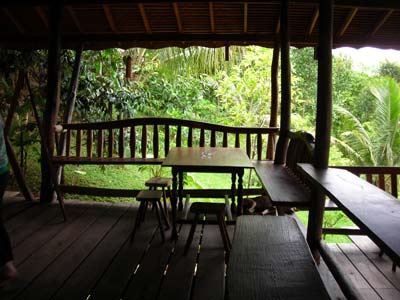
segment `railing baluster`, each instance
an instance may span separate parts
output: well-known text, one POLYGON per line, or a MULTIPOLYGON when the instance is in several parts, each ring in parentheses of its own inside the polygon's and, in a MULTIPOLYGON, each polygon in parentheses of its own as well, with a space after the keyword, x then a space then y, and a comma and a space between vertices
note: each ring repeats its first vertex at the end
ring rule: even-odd
POLYGON ((147 127, 148 126, 144 125, 142 127, 142 133, 141 146, 141 150, 142 158, 146 158, 147 154, 147 127))
POLYGON ((211 130, 210 143, 210 147, 216 147, 216 134, 215 130, 211 130))
POLYGON ((135 126, 132 126, 130 129, 130 148, 131 158, 135 158, 136 150, 136 130, 135 126))
POLYGON ((88 157, 92 157, 93 155, 93 149, 92 151, 93 145, 93 133, 92 129, 88 129, 90 130, 87 130, 87 155, 88 157))
POLYGON ((82 133, 81 129, 79 129, 77 130, 76 143, 76 157, 80 157, 81 155, 81 147, 82 133))
POLYGON ((258 133, 257 136, 257 158, 258 160, 262 160, 262 137, 261 133, 258 133))
POLYGON ((66 156, 68 157, 70 156, 71 140, 71 131, 72 130, 68 129, 66 135, 66 156))
POLYGON ((176 143, 176 147, 181 147, 181 143, 182 131, 181 126, 180 124, 177 128, 176 143))
POLYGON ((120 158, 123 158, 124 156, 124 128, 122 127, 119 128, 118 145, 118 153, 120 158))
POLYGON ((228 134, 227 132, 223 132, 223 147, 228 147, 228 134))
POLYGON ((378 175, 379 179, 379 188, 383 189, 381 190, 386 190, 385 183, 385 178, 384 174, 380 174, 378 175))
POLYGON ((246 152, 249 158, 251 159, 251 135, 252 134, 248 133, 246 135, 246 152))
POLYGON ((369 183, 372 183, 372 174, 366 174, 366 178, 369 183))
POLYGON ((112 128, 111 127, 108 131, 108 157, 110 157, 110 159, 113 155, 113 151, 114 137, 114 133, 112 128))
POLYGON ((397 174, 391 174, 391 194, 395 197, 397 198, 398 197, 397 180, 397 174))
POLYGON ((205 145, 205 132, 204 128, 201 128, 200 133, 200 140, 199 145, 200 147, 204 147, 205 145))
POLYGON ((154 158, 158 158, 159 154, 159 134, 158 127, 155 123, 153 130, 153 154, 154 158))
POLYGON ((237 133, 235 135, 235 148, 240 148, 240 135, 241 134, 237 133))
POLYGON ((193 128, 191 127, 189 127, 187 144, 188 147, 192 147, 193 141, 193 128))
POLYGON ((169 151, 170 145, 170 132, 169 125, 165 125, 165 137, 164 141, 165 139, 164 149, 165 157, 166 157, 169 151))
POLYGON ((104 139, 104 137, 103 130, 101 129, 98 130, 97 143, 97 157, 101 158, 102 157, 103 157, 104 139))

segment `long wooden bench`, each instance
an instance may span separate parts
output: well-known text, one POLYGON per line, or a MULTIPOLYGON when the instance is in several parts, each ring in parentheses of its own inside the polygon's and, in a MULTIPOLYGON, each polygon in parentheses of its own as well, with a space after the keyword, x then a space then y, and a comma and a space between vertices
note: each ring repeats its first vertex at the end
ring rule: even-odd
MULTIPOLYGON (((230 147, 243 148, 249 157, 253 157, 253 146, 256 160, 266 160, 273 156, 273 148, 268 147, 268 136, 278 134, 278 128, 264 128, 236 127, 200 122, 170 118, 136 118, 132 119, 105 122, 87 123, 61 124, 59 134, 64 134, 67 140, 64 153, 59 152, 51 158, 54 166, 81 165, 161 165, 170 149, 174 147, 230 147)), ((87 187, 62 184, 59 188, 65 193, 83 194, 98 196, 133 197, 137 194, 137 190, 103 188, 99 187, 87 187)), ((230 193, 230 189, 219 190, 196 190, 190 191, 191 197, 203 197, 212 196, 221 197, 230 193)), ((245 190, 245 194, 260 194, 260 189, 245 190)))
POLYGON ((241 216, 237 220, 227 272, 227 292, 229 300, 254 300, 277 299, 281 300, 288 299, 316 299, 321 300, 330 298, 321 279, 306 242, 295 220, 286 216, 241 216))
POLYGON ((271 161, 254 161, 253 164, 256 171, 263 185, 264 190, 274 205, 278 206, 297 207, 308 207, 310 204, 310 192, 301 175, 297 170, 297 163, 302 162, 312 162, 313 154, 314 139, 311 134, 304 132, 288 133, 289 144, 286 155, 286 164, 278 164, 271 161))

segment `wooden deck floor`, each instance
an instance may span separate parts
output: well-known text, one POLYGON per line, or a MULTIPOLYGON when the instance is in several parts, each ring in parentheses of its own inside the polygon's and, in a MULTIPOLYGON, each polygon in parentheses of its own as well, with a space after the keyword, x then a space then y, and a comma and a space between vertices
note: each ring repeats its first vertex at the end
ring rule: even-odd
MULTIPOLYGON (((155 219, 150 212, 146 217, 146 222, 138 229, 134 242, 130 243, 129 236, 132 229, 136 209, 134 205, 68 201, 66 205, 69 221, 63 222, 57 204, 42 205, 7 199, 3 213, 5 221, 11 237, 14 250, 15 262, 20 272, 20 279, 11 284, 0 287, 0 299, 70 299, 119 299, 188 299, 201 300, 224 299, 225 269, 223 245, 216 225, 199 226, 188 255, 183 257, 183 249, 189 229, 189 225, 181 225, 178 241, 162 243, 155 219)), ((348 270, 349 278, 367 299, 400 299, 400 272, 392 273, 391 262, 385 257, 378 257, 379 250, 368 239, 361 237, 354 237, 355 244, 330 245, 332 251, 348 270)), ((326 267, 322 265, 319 269, 333 299, 344 299, 326 267)), ((229 233, 233 234, 233 226, 229 226, 229 233)))

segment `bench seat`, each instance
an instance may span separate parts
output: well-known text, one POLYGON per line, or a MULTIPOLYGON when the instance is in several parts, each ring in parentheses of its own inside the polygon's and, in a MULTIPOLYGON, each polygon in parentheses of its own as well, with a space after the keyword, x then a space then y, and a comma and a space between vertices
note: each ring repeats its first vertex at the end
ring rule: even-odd
POLYGON ((112 165, 135 164, 142 164, 161 165, 164 159, 160 158, 129 158, 109 157, 111 158, 105 157, 71 157, 59 156, 55 156, 51 159, 54 165, 69 165, 67 164, 76 165, 86 165, 90 164, 101 165, 108 165, 106 164, 112 165))
POLYGON ((307 190, 304 184, 303 184, 292 175, 284 165, 276 164, 271 161, 253 161, 253 165, 267 194, 274 205, 279 206, 302 207, 308 207, 310 204, 310 194, 307 190))
POLYGON ((295 220, 286 216, 240 216, 237 221, 227 273, 227 291, 229 300, 297 299, 330 299, 313 260, 307 244, 295 220))

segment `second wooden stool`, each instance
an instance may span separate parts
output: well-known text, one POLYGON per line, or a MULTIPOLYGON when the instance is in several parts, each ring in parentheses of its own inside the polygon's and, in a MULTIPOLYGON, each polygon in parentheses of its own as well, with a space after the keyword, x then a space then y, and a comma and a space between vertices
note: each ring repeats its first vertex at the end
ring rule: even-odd
POLYGON ((200 214, 214 214, 216 215, 222 239, 226 253, 230 253, 231 245, 229 238, 224 218, 225 216, 225 203, 214 203, 194 202, 190 208, 190 212, 195 214, 190 231, 185 247, 184 254, 187 254, 188 250, 193 239, 194 234, 196 226, 198 222, 200 214))
POLYGON ((156 190, 160 187, 162 189, 163 197, 164 211, 166 216, 168 217, 168 212, 166 198, 167 198, 166 193, 166 188, 168 191, 169 197, 171 197, 171 191, 172 179, 170 178, 163 178, 158 176, 150 179, 145 182, 145 185, 149 187, 150 190, 156 190))
POLYGON ((165 237, 163 225, 160 216, 160 212, 163 219, 168 229, 169 225, 167 219, 167 218, 161 204, 160 200, 163 195, 162 191, 154 190, 142 190, 136 195, 136 200, 140 202, 140 205, 137 213, 135 222, 133 230, 131 236, 131 240, 133 240, 137 229, 140 225, 142 221, 144 221, 145 214, 148 206, 148 203, 152 203, 155 210, 160 230, 162 241, 165 241, 165 237))

